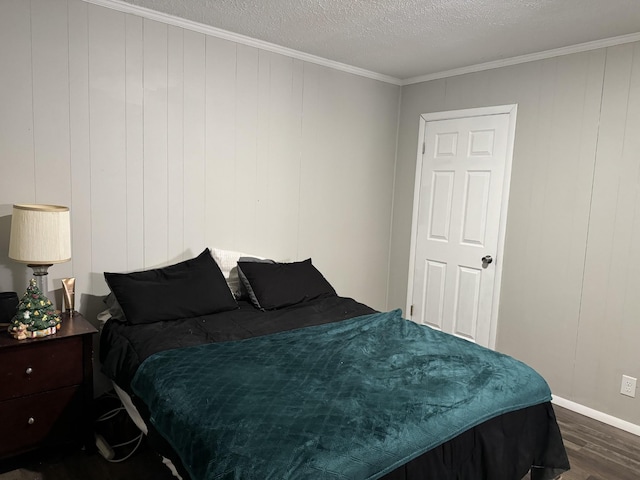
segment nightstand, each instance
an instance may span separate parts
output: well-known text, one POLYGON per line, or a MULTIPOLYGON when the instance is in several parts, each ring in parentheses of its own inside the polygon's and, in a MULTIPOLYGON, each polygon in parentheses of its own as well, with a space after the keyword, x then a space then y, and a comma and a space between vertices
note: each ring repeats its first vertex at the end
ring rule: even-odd
POLYGON ((12 456, 41 447, 56 447, 68 443, 76 443, 89 448, 93 443, 93 414, 92 410, 93 394, 93 335, 98 331, 76 311, 72 316, 63 313, 60 330, 56 334, 38 339, 15 340, 6 332, 0 332, 0 428, 3 432, 0 436, 0 459, 12 456))

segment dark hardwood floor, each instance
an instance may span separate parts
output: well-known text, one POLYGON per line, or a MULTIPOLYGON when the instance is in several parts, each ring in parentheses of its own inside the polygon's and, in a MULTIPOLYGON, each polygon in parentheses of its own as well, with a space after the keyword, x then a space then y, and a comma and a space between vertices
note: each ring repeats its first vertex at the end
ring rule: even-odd
POLYGON ((120 463, 112 463, 107 461, 96 452, 88 454, 78 449, 72 452, 62 453, 45 453, 21 458, 8 463, 0 461, 0 473, 0 480, 176 480, 166 466, 162 463, 161 458, 149 449, 144 442, 132 457, 120 463))
MULTIPOLYGON (((557 406, 555 410, 572 467, 571 471, 562 475, 562 480, 640 480, 640 437, 622 431, 557 406)), ((109 463, 97 453, 87 454, 79 451, 53 454, 54 453, 27 456, 10 462, 0 462, 0 480, 170 480, 174 478, 158 457, 143 443, 134 456, 122 463, 109 463)))
POLYGON ((640 437, 596 421, 560 407, 554 407, 572 469, 562 476, 562 480, 640 480, 640 437))

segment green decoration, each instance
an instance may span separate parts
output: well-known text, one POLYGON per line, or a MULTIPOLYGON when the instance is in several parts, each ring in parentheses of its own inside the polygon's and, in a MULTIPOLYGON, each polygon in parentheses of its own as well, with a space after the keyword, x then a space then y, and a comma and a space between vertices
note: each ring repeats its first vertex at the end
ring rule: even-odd
POLYGON ((31 279, 27 290, 20 301, 18 305, 16 314, 11 321, 8 330, 10 334, 19 340, 29 338, 34 338, 47 336, 56 333, 60 326, 60 317, 53 307, 51 302, 40 290, 37 286, 35 279, 31 279))

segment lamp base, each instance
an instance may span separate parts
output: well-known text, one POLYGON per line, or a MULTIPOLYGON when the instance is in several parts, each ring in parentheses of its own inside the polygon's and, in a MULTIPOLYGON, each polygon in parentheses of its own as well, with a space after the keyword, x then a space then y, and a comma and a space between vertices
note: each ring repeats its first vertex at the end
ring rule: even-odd
POLYGON ((52 264, 42 265, 28 264, 28 267, 32 268, 34 273, 33 274, 36 281, 36 285, 43 295, 47 296, 48 292, 48 281, 47 283, 48 268, 52 266, 52 264))

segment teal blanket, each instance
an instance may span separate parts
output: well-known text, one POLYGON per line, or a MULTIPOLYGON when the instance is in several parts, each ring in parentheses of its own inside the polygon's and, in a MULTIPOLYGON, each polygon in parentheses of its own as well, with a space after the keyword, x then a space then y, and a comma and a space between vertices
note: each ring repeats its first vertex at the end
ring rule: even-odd
POLYGON ((358 317, 349 320, 233 342, 209 344, 160 352, 143 361, 132 383, 133 390, 149 408, 153 425, 170 442, 194 480, 231 479, 375 479, 464 431, 498 415, 552 399, 547 383, 531 368, 510 357, 401 318, 400 310, 358 317))

